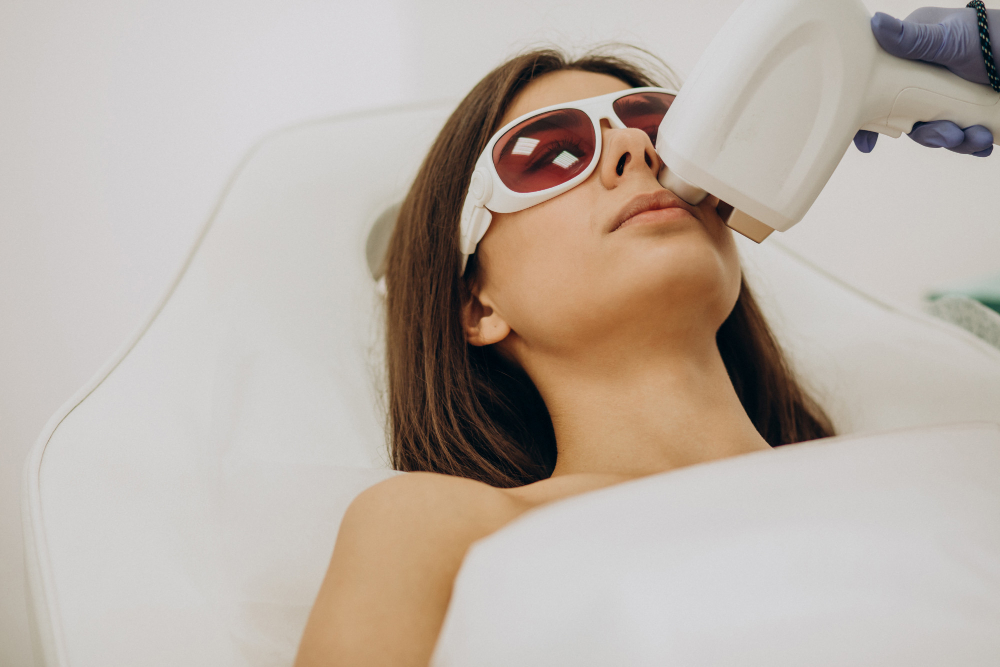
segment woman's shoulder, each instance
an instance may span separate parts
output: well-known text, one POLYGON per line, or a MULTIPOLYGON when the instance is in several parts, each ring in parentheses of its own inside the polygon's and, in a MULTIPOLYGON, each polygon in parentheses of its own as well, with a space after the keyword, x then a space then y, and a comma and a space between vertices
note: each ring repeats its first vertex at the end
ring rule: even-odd
POLYGON ((329 568, 306 627, 296 665, 342 664, 391 665, 426 665, 445 614, 453 582, 465 554, 473 542, 492 533, 521 513, 521 502, 498 489, 473 480, 432 473, 421 472, 395 476, 374 485, 356 497, 343 517, 329 568))
POLYGON ((365 561, 376 557, 389 566, 421 576, 440 576, 450 584, 471 544, 503 527, 529 508, 522 500, 499 489, 475 480, 431 472, 409 472, 379 482, 358 495, 345 513, 338 535, 336 549, 365 561))
POLYGON ((428 472, 410 472, 387 479, 358 494, 343 517, 329 568, 306 627, 296 664, 300 667, 324 664, 427 665, 447 608, 454 580, 471 543, 492 534, 533 507, 620 481, 608 476, 570 475, 509 489, 497 488, 475 480, 428 472))
POLYGON ((487 528, 499 522, 508 521, 529 507, 519 496, 476 480, 432 472, 408 472, 377 483, 357 496, 348 509, 348 514, 374 528, 380 524, 405 525, 415 527, 441 527, 473 529, 477 527, 487 528))
POLYGON ((427 538, 433 533, 438 539, 464 544, 492 533, 530 509, 567 497, 626 481, 628 477, 616 475, 576 474, 541 480, 521 487, 500 488, 472 479, 431 472, 408 472, 377 483, 357 496, 347 511, 344 521, 349 532, 361 531, 367 533, 388 531, 394 539, 404 539, 408 535, 427 538), (417 536, 414 532, 428 533, 417 536))

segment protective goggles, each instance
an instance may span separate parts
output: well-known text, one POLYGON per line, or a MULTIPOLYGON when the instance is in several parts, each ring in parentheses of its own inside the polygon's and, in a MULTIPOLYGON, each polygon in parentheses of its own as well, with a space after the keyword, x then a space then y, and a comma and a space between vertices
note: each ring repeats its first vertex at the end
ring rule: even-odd
POLYGON ((613 129, 635 128, 647 132, 654 147, 659 126, 678 92, 664 88, 641 87, 540 109, 515 119, 499 130, 490 140, 477 161, 462 210, 460 228, 461 274, 489 226, 493 212, 508 213, 520 211, 558 196, 586 180, 598 165, 602 147, 600 121, 606 119, 613 129))

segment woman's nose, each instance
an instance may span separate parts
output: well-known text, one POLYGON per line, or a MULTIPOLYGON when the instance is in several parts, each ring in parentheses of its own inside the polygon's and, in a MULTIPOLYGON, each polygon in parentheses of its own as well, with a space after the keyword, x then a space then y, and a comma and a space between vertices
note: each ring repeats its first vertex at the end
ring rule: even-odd
POLYGON ((656 179, 661 163, 646 132, 632 128, 623 129, 604 129, 602 140, 604 144, 599 168, 602 182, 607 189, 614 189, 623 178, 634 176, 637 170, 649 173, 656 179))

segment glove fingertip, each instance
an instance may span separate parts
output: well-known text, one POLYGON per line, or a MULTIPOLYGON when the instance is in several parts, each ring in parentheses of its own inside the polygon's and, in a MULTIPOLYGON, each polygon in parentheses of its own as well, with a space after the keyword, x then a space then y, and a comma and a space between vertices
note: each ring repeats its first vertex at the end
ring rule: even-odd
POLYGON ((961 128, 951 121, 932 121, 930 122, 919 122, 915 124, 908 135, 914 141, 926 147, 933 148, 955 148, 961 145, 965 140, 965 133, 961 128))
POLYGON ((878 137, 878 133, 864 130, 859 130, 854 137, 854 143, 860 152, 865 153, 870 153, 873 149, 876 143, 878 137))
POLYGON ((870 21, 871 27, 875 37, 883 49, 894 55, 905 57, 905 55, 899 47, 903 37, 904 31, 903 21, 885 13, 881 12, 876 12, 872 17, 870 21))
POLYGON ((967 143, 969 147, 969 153, 975 155, 982 152, 987 149, 992 149, 993 141, 993 136, 991 131, 983 125, 976 125, 964 129, 967 143))
POLYGON ((870 21, 872 28, 875 33, 898 38, 901 34, 903 29, 902 20, 880 11, 874 14, 870 21))

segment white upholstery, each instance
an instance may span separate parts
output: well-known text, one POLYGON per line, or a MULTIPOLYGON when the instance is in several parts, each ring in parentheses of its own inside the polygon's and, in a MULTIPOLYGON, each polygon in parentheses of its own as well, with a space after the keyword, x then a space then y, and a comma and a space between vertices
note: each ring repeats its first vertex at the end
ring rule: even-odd
MULTIPOLYGON (((330 555, 342 511, 358 491, 387 476, 379 382, 379 304, 364 260, 367 227, 383 208, 399 199, 450 108, 439 106, 362 114, 301 125, 272 134, 254 149, 239 168, 171 291, 123 350, 47 424, 27 464, 24 488, 26 567, 35 622, 37 663, 51 666, 182 665, 288 665, 330 555)), ((1000 353, 969 334, 917 314, 902 314, 843 286, 772 244, 746 249, 751 272, 798 367, 823 397, 843 432, 979 419, 1000 422, 1000 353)))
POLYGON ((432 664, 436 667, 656 666, 829 667, 872 664, 881 667, 996 666, 1000 661, 1000 427, 968 425, 829 439, 679 469, 560 501, 530 512, 472 546, 460 569, 432 664))
MULTIPOLYGON (((867 432, 962 421, 1000 421, 1000 351, 965 331, 925 314, 884 304, 832 277, 768 239, 762 246, 740 239, 744 268, 773 329, 806 385, 810 386, 832 417, 839 433, 867 432)), ((824 223, 806 220, 807 225, 824 223)))

